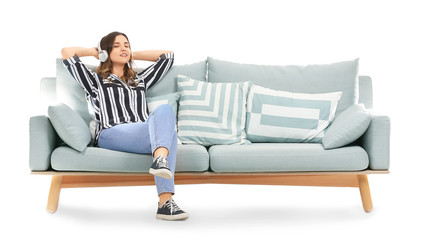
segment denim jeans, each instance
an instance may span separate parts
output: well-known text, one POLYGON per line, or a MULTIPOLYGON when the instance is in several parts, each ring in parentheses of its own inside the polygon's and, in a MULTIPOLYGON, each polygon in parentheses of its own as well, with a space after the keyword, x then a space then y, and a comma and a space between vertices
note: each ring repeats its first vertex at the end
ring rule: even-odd
POLYGON ((102 130, 98 142, 99 147, 119 151, 146 154, 152 154, 158 147, 164 147, 168 149, 169 153, 167 159, 169 167, 173 174, 173 178, 167 179, 155 176, 155 183, 158 194, 169 192, 174 194, 174 175, 176 162, 177 144, 177 134, 175 130, 175 116, 171 105, 165 104, 156 108, 149 116, 146 122, 142 122, 116 125, 114 127, 102 130))

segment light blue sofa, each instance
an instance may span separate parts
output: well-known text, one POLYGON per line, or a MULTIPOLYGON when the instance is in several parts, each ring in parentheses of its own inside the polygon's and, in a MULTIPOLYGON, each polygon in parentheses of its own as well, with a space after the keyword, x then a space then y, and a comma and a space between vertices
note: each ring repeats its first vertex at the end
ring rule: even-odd
MULTIPOLYGON (((166 95, 177 91, 176 77, 180 74, 201 81, 214 83, 221 82, 245 82, 276 90, 311 94, 340 91, 342 95, 337 107, 333 124, 345 117, 350 120, 350 113, 344 111, 355 104, 363 104, 369 116, 368 124, 359 136, 340 147, 327 148, 321 143, 265 142, 254 142, 250 144, 235 144, 204 146, 197 144, 182 144, 178 146, 175 180, 177 184, 217 183, 226 184, 255 184, 313 186, 359 187, 365 212, 373 210, 367 178, 367 174, 388 173, 390 161, 390 120, 387 116, 373 113, 372 79, 367 76, 358 76, 358 60, 322 65, 296 66, 278 66, 241 64, 209 58, 205 61, 186 65, 174 65, 164 78, 146 93, 149 98, 166 95)), ((49 212, 56 212, 61 188, 78 187, 153 185, 153 175, 147 174, 152 162, 151 155, 145 155, 113 151, 96 147, 89 144, 79 151, 64 142, 56 130, 48 116, 32 116, 30 120, 30 149, 29 164, 32 174, 45 174, 52 175, 52 181, 47 208, 49 212)), ((41 80, 41 91, 44 98, 51 104, 58 102, 64 103, 77 113, 87 126, 92 126, 92 117, 82 89, 72 78, 58 59, 56 78, 45 78, 41 80)), ((351 134, 356 130, 349 128, 345 130, 351 134)))

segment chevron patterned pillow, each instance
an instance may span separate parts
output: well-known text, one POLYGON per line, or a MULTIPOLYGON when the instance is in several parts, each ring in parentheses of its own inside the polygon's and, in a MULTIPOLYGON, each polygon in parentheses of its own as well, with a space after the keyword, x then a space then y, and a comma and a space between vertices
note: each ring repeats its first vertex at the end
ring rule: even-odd
POLYGON ((236 83, 211 83, 195 80, 186 76, 178 75, 177 79, 178 87, 180 94, 178 113, 178 136, 182 143, 189 144, 200 144, 206 146, 221 144, 246 144, 250 143, 246 138, 245 130, 246 108, 246 98, 250 82, 236 83))

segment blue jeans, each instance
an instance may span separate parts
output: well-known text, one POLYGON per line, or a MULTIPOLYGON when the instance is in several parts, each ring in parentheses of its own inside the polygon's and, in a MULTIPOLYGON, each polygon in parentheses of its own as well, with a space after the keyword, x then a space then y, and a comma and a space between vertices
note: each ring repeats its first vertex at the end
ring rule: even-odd
POLYGON ((174 193, 174 175, 176 162, 177 144, 177 134, 175 130, 175 116, 171 105, 165 104, 156 108, 149 116, 146 122, 142 122, 116 125, 114 127, 102 130, 98 142, 99 147, 118 151, 145 154, 153 154, 156 149, 160 147, 164 147, 168 149, 169 153, 167 159, 169 167, 173 174, 173 178, 167 179, 155 176, 155 184, 157 188, 158 195, 162 193, 174 193))

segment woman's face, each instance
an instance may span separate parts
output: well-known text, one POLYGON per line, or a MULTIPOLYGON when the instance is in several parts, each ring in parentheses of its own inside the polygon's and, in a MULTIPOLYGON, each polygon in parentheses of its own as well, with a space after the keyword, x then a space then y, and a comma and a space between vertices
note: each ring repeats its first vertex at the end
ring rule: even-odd
POLYGON ((131 52, 130 48, 129 43, 126 37, 122 35, 118 35, 115 39, 113 45, 112 50, 110 54, 110 58, 113 63, 116 64, 125 64, 130 60, 131 56, 131 52))

